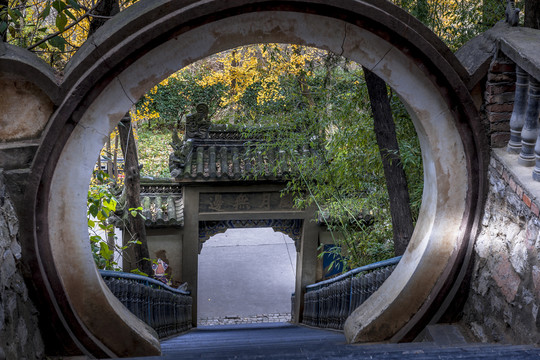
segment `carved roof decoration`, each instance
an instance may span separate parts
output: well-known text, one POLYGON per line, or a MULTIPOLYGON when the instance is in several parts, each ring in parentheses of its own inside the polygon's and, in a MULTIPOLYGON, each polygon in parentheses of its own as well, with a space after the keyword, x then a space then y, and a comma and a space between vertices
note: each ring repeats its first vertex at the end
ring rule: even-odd
MULTIPOLYGON (((291 154, 274 146, 260 146, 266 143, 262 137, 246 137, 247 132, 238 126, 213 124, 206 128, 208 122, 201 122, 201 130, 192 129, 186 132, 185 138, 181 141, 176 133, 173 133, 173 140, 171 144, 173 148, 169 164, 172 177, 181 182, 197 180, 201 181, 258 181, 262 180, 271 181, 284 181, 294 170, 294 164, 291 154)), ((312 156, 315 150, 306 145, 296 151, 295 156, 312 156)))

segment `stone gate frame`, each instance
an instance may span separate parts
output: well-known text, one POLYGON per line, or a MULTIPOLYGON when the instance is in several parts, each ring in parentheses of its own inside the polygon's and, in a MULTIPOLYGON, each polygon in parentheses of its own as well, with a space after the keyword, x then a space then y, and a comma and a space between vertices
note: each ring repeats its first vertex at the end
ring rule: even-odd
POLYGON ((90 253, 85 214, 87 188, 94 162, 107 136, 138 98, 175 71, 209 55, 241 45, 265 42, 293 43, 327 49, 362 64, 385 80, 402 99, 413 119, 422 147, 425 183, 420 216, 409 246, 396 270, 377 292, 350 316, 345 326, 347 341, 409 340, 428 323, 439 319, 452 302, 466 272, 482 206, 486 167, 485 140, 469 90, 464 84, 465 70, 448 48, 432 33, 415 19, 392 4, 375 0, 298 0, 294 1, 222 0, 143 0, 113 18, 86 42, 66 67, 62 81, 56 86, 49 70, 29 65, 15 56, 21 52, 5 45, 0 51, 0 75, 16 74, 21 67, 32 71, 25 79, 43 89, 53 89, 47 93, 56 107, 48 122, 29 174, 22 211, 26 227, 21 229, 26 260, 33 273, 33 281, 40 294, 40 307, 51 312, 44 316, 55 331, 47 336, 65 354, 83 353, 95 357, 138 356, 158 354, 161 348, 154 332, 129 313, 108 290, 97 271, 90 253))

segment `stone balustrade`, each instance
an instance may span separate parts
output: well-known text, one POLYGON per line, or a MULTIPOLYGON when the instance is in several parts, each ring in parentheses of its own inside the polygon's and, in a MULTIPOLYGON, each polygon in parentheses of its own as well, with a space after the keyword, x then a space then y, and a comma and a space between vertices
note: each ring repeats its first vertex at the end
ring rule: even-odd
POLYGON ((540 181, 540 129, 539 125, 540 103, 540 31, 526 28, 512 28, 507 30, 497 40, 497 50, 490 65, 487 80, 484 102, 486 114, 490 125, 491 137, 491 143, 494 148, 502 145, 500 140, 504 138, 505 128, 509 118, 509 140, 505 143, 508 153, 517 155, 515 161, 522 166, 533 168, 531 174, 534 181, 540 181))
POLYGON ((304 300, 303 323, 307 325, 324 328, 343 329, 345 321, 350 314, 376 291, 391 274, 399 261, 402 257, 396 257, 391 259, 379 262, 354 269, 335 278, 307 286, 304 300))
POLYGON ((136 316, 153 328, 157 332, 160 339, 184 332, 191 328, 192 320, 192 298, 189 292, 180 290, 174 289, 154 279, 134 274, 112 271, 108 271, 100 270, 100 274, 111 291, 120 301, 127 308, 136 316))
POLYGON ((540 149, 539 128, 540 98, 540 81, 528 73, 519 66, 516 66, 516 86, 513 110, 510 121, 510 125, 511 137, 506 150, 510 153, 519 154, 518 163, 523 166, 534 167, 532 174, 534 181, 540 181, 540 149))

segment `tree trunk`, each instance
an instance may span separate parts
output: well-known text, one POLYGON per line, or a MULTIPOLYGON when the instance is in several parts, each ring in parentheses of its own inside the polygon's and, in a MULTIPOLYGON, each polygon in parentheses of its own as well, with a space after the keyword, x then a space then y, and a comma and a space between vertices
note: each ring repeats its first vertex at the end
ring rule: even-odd
MULTIPOLYGON (((132 128, 131 119, 128 112, 123 118, 118 127, 121 147, 124 158, 124 170, 125 176, 124 183, 126 195, 125 209, 128 213, 124 234, 129 234, 130 240, 138 240, 142 244, 137 244, 133 246, 133 250, 134 258, 132 263, 137 268, 148 275, 152 275, 152 271, 151 262, 147 260, 149 256, 144 220, 139 212, 136 217, 129 215, 129 209, 136 209, 141 206, 140 199, 140 179, 139 166, 136 146, 132 128)), ((99 27, 103 26, 108 19, 118 13, 120 9, 118 0, 101 0, 93 13, 98 17, 93 17, 90 24, 88 36, 91 36, 99 27)))
POLYGON ((427 25, 428 24, 429 16, 429 5, 427 0, 417 0, 413 11, 413 15, 419 20, 423 23, 427 25))
POLYGON ((128 213, 128 220, 125 225, 125 233, 132 238, 128 240, 137 240, 142 243, 133 245, 134 258, 134 265, 140 270, 148 275, 152 274, 151 262, 147 260, 149 257, 144 220, 139 211, 135 217, 129 213, 131 209, 136 209, 141 206, 140 199, 140 176, 136 145, 132 129, 131 117, 127 113, 118 126, 121 146, 124 157, 124 171, 125 175, 124 182, 126 199, 125 204, 125 209, 128 213))
POLYGON ((96 8, 92 14, 97 15, 97 17, 92 17, 90 23, 89 29, 88 36, 91 36, 99 28, 104 25, 108 18, 113 16, 120 12, 120 9, 118 0, 101 0, 98 4, 96 8))
POLYGON ((525 13, 524 26, 529 28, 540 29, 540 1, 536 0, 525 0, 525 13))
POLYGON ((410 206, 410 201, 405 173, 401 162, 395 128, 385 82, 376 75, 368 70, 363 68, 371 104, 374 121, 374 128, 377 142, 382 161, 390 203, 390 209, 393 228, 394 244, 394 248, 396 256, 403 255, 414 230, 410 206))
MULTIPOLYGON (((315 102, 312 96, 309 85, 307 82, 306 75, 303 71, 298 75, 297 80, 300 86, 301 92, 302 97, 305 98, 308 103, 309 107, 312 108, 315 106, 315 102)), ((300 46, 293 51, 298 55, 301 55, 301 51, 300 46)))

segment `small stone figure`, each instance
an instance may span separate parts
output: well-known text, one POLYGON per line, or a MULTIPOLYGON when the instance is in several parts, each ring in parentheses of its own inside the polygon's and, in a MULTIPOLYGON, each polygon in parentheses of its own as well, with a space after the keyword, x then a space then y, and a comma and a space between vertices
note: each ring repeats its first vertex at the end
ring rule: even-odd
POLYGON ((176 131, 173 131, 172 137, 172 141, 170 144, 173 149, 173 153, 169 156, 169 168, 172 177, 176 178, 182 175, 193 150, 193 139, 204 139, 208 137, 208 133, 211 123, 208 117, 209 107, 205 104, 201 103, 196 106, 196 112, 186 116, 186 132, 184 141, 181 141, 176 131))
POLYGON ((208 131, 211 123, 208 117, 208 113, 209 109, 207 105, 201 103, 196 106, 196 113, 193 113, 186 116, 186 138, 197 138, 204 139, 208 137, 208 131))
POLYGON ((506 22, 511 26, 514 27, 518 25, 519 23, 519 17, 520 9, 516 8, 515 5, 515 1, 513 0, 507 0, 507 5, 505 13, 506 22))
POLYGON ((168 267, 168 264, 161 259, 159 257, 156 262, 156 263, 152 264, 152 268, 154 272, 154 278, 164 283, 164 284, 168 284, 169 283, 166 275, 166 271, 168 267))
POLYGON ((169 167, 172 178, 180 177, 184 171, 184 169, 187 165, 188 160, 189 156, 193 149, 193 139, 188 139, 184 142, 180 142, 180 141, 176 132, 173 132, 173 141, 169 144, 173 147, 173 152, 169 158, 169 167))

